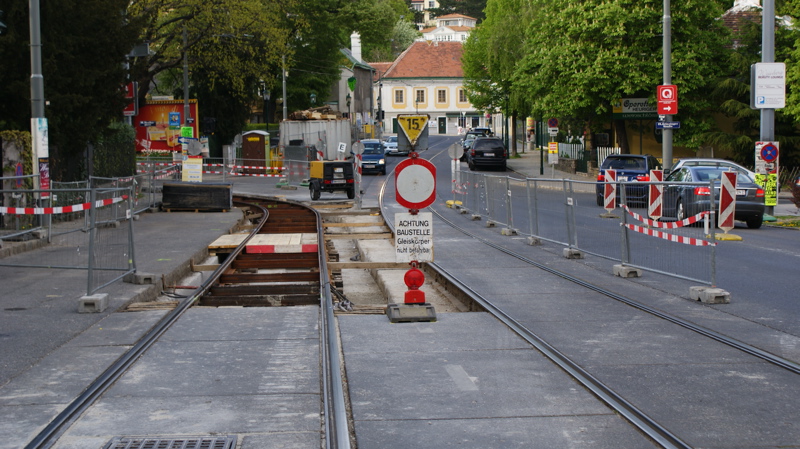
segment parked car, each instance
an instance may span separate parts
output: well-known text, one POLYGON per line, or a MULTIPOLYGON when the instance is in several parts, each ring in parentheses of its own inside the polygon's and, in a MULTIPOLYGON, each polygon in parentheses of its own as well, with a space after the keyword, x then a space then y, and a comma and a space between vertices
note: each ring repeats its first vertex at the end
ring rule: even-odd
POLYGON ((404 155, 408 152, 400 152, 398 149, 398 140, 397 136, 390 136, 383 142, 384 152, 387 155, 404 155))
MULTIPOLYGON (((617 182, 626 183, 626 196, 628 203, 647 204, 649 190, 647 185, 637 185, 632 183, 649 181, 650 170, 662 170, 662 165, 655 157, 648 155, 616 154, 612 154, 605 159, 600 167, 596 188, 596 201, 598 206, 604 206, 605 169, 615 169, 617 182)), ((617 202, 621 197, 621 193, 618 187, 617 192, 617 202)))
POLYGON ((671 171, 674 171, 686 166, 700 166, 719 167, 731 169, 740 173, 746 174, 750 179, 755 180, 756 173, 742 166, 730 161, 724 159, 706 158, 683 158, 676 162, 671 171))
POLYGON ((493 131, 490 128, 486 127, 476 127, 471 130, 475 132, 480 132, 489 137, 493 137, 494 135, 493 131))
POLYGON ((745 222, 749 228, 756 229, 761 227, 765 208, 764 201, 764 190, 745 174, 734 170, 722 167, 696 166, 685 166, 671 172, 664 181, 669 182, 696 183, 692 185, 667 185, 664 190, 663 197, 663 216, 681 220, 711 209, 711 193, 709 183, 714 182, 714 198, 715 210, 718 210, 722 172, 733 171, 737 173, 736 196, 734 219, 745 222))
POLYGON ((386 175, 385 155, 382 142, 377 139, 366 139, 361 141, 364 146, 364 150, 361 157, 362 161, 362 173, 369 173, 373 172, 386 175))
POLYGON ((463 151, 462 155, 460 159, 461 162, 465 162, 467 159, 467 152, 469 151, 477 136, 474 135, 470 135, 465 138, 461 143, 463 151))
POLYGON ((478 137, 473 142, 467 155, 467 162, 470 170, 475 170, 480 167, 495 168, 503 171, 507 170, 507 166, 506 161, 508 157, 508 152, 501 138, 493 137, 478 137))

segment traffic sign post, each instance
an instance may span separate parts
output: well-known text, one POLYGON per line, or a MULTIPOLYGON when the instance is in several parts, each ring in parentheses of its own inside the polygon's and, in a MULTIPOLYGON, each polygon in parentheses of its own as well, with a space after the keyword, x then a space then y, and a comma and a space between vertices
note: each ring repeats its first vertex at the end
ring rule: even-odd
MULTIPOLYGON (((417 151, 411 151, 408 158, 400 162, 395 169, 396 200, 400 205, 409 209, 408 213, 399 213, 395 215, 395 236, 396 260, 400 262, 409 262, 411 268, 406 274, 404 279, 409 289, 405 295, 404 304, 388 304, 386 312, 390 322, 429 322, 436 321, 435 310, 431 304, 425 302, 425 294, 420 288, 424 281, 424 276, 418 268, 420 262, 433 262, 432 217, 430 212, 422 213, 418 210, 429 206, 435 201, 436 191, 436 168, 432 163, 419 157, 417 151)), ((416 142, 423 131, 416 128, 420 125, 426 125, 427 121, 404 120, 400 123, 410 142, 416 142)))
MULTIPOLYGON (((755 166, 756 178, 754 181, 764 190, 765 196, 765 205, 769 208, 773 207, 777 205, 777 200, 779 169, 779 158, 780 154, 778 141, 758 141, 755 146, 755 166)), ((767 213, 772 213, 772 209, 768 209, 767 213)))
POLYGON ((657 113, 660 115, 673 115, 678 113, 678 90, 676 85, 659 85, 657 88, 657 113))

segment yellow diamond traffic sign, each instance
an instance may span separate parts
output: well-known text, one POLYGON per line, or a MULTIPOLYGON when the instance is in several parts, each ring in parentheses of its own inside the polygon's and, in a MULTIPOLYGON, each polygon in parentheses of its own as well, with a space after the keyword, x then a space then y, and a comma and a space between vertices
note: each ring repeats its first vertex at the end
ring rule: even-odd
POLYGON ((398 123, 412 146, 416 145, 418 139, 421 134, 426 128, 429 118, 427 115, 398 115, 397 119, 398 123))

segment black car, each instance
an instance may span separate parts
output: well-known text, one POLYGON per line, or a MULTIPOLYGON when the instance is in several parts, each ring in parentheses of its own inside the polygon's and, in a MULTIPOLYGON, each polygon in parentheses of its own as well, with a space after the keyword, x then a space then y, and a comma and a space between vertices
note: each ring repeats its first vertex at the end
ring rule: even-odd
POLYGON ((385 156, 382 142, 377 139, 366 139, 361 141, 364 146, 363 152, 361 156, 362 164, 362 173, 368 173, 373 172, 385 175, 386 173, 385 156))
MULTIPOLYGON (((631 183, 649 182, 650 170, 662 170, 662 165, 655 157, 648 155, 616 154, 611 154, 601 164, 596 187, 596 201, 598 206, 604 206, 605 169, 616 170, 616 177, 617 181, 626 185, 626 196, 628 203, 636 203, 647 204, 649 191, 647 184, 637 185, 631 183)), ((617 202, 621 197, 621 191, 617 188, 617 202)))
MULTIPOLYGON (((685 166, 675 171, 671 172, 665 181, 679 183, 695 183, 689 184, 667 185, 664 190, 663 197, 663 217, 671 217, 680 220, 693 216, 703 211, 709 211, 711 206, 711 185, 713 181, 715 210, 719 210, 719 202, 722 173, 726 171, 732 171, 725 168, 701 166, 685 166)), ((745 174, 737 173, 734 219, 745 222, 749 228, 756 229, 761 227, 765 208, 764 201, 764 190, 745 174)))
POLYGON ((508 152, 503 143, 502 139, 495 137, 479 137, 475 139, 466 155, 469 168, 473 171, 480 167, 495 168, 504 171, 507 169, 506 161, 508 157, 508 152))

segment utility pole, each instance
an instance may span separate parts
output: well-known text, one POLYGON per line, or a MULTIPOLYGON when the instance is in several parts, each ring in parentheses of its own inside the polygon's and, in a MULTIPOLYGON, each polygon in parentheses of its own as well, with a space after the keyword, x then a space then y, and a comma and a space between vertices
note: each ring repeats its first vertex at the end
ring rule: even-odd
MULTIPOLYGON (((775 0, 763 0, 762 17, 762 63, 771 63, 775 62, 775 0)), ((771 109, 763 108, 760 113, 760 137, 761 141, 773 141, 775 137, 775 127, 774 123, 775 117, 775 109, 771 109)))
POLYGON ((183 79, 184 101, 184 126, 189 126, 190 115, 189 94, 189 78, 188 53, 187 49, 188 43, 187 32, 184 25, 183 34, 183 79))
MULTIPOLYGON (((49 189, 50 179, 48 126, 45 114, 44 86, 42 69, 40 9, 38 0, 29 0, 29 14, 31 69, 31 113, 32 161, 32 173, 36 176, 34 182, 34 189, 49 189)), ((43 193, 38 197, 43 198, 49 197, 48 193, 43 193)))
POLYGON ((283 108, 282 113, 283 120, 286 120, 288 115, 287 110, 287 96, 286 73, 286 69, 285 54, 282 57, 282 93, 283 97, 282 106, 283 108))
MULTIPOLYGON (((672 84, 671 79, 671 19, 670 0, 663 0, 663 84, 668 85, 672 84)), ((663 129, 662 134, 662 151, 663 167, 666 173, 672 169, 673 149, 673 129, 663 129)), ((672 120, 672 115, 666 115, 663 120, 668 122, 672 120)))

